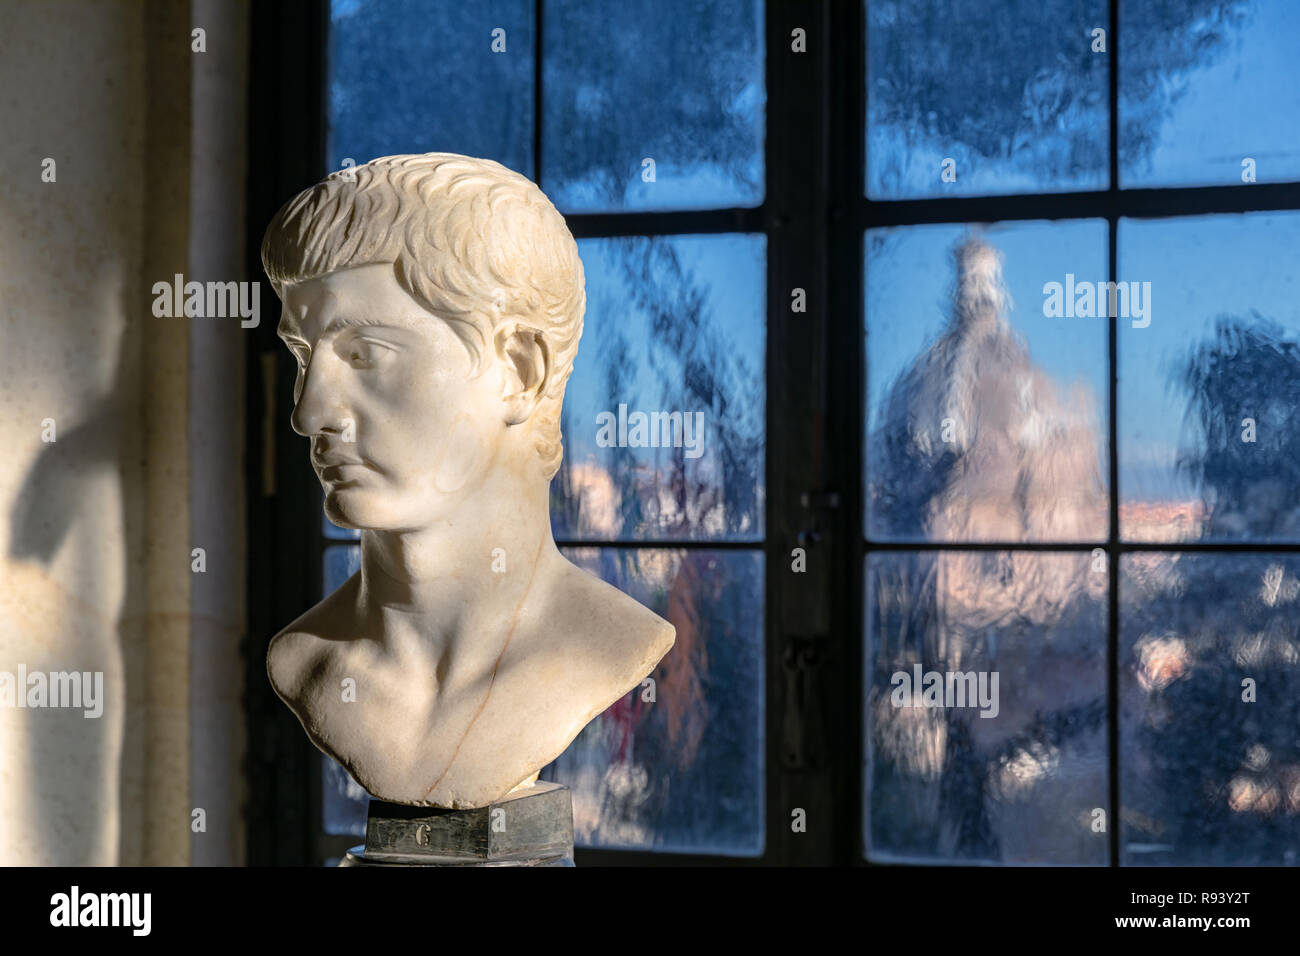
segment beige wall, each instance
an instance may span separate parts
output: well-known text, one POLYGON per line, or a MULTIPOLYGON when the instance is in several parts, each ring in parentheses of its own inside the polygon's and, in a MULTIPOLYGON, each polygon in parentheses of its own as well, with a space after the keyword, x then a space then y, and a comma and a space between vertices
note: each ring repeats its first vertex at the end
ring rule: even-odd
MULTIPOLYGON (((0 864, 185 864, 204 835, 191 832, 194 751, 236 766, 206 764, 203 778, 238 776, 238 687, 202 690, 203 721, 192 720, 191 660, 236 648, 242 609, 242 520, 238 495, 215 501, 206 526, 217 521, 235 534, 208 542, 209 562, 226 561, 216 581, 191 574, 194 472, 216 469, 216 480, 243 483, 238 441, 242 384, 237 348, 226 341, 208 370, 233 375, 218 394, 193 393, 191 320, 156 318, 151 312, 153 282, 192 270, 192 254, 211 271, 239 263, 238 230, 215 245, 193 247, 195 196, 242 189, 242 170, 196 168, 191 150, 211 116, 192 107, 195 69, 189 5, 164 2, 22 2, 0 5, 0 192, 0 391, 7 414, 0 416, 0 595, 0 671, 104 671, 104 716, 86 720, 80 711, 0 707, 0 864), (223 607, 213 626, 193 628, 196 589, 207 607, 223 607), (57 181, 41 182, 43 158, 56 160, 57 181), (224 410, 192 421, 203 397, 224 410), (55 421, 56 442, 42 442, 44 419, 55 421), (236 743, 213 748, 215 735, 236 743)), ((208 783, 202 800, 224 848, 205 850, 207 862, 231 862, 239 854, 237 793, 208 783)), ((241 33, 221 48, 238 64, 247 46, 241 33)))
MULTIPOLYGON (((245 736, 242 705, 243 671, 240 643, 245 627, 245 565, 243 361, 248 330, 232 319, 195 322, 190 329, 189 426, 191 468, 189 494, 193 545, 207 548, 207 574, 192 578, 190 652, 190 780, 193 805, 207 810, 206 832, 191 834, 191 863, 200 866, 244 862, 244 824, 240 809, 247 795, 242 765, 245 736)), ((197 280, 245 280, 246 123, 248 28, 248 6, 236 0, 193 0, 192 23, 207 30, 207 53, 193 58, 189 270, 197 280)), ((274 293, 263 284, 263 322, 277 322, 274 293)), ((262 657, 261 645, 249 652, 262 657)))

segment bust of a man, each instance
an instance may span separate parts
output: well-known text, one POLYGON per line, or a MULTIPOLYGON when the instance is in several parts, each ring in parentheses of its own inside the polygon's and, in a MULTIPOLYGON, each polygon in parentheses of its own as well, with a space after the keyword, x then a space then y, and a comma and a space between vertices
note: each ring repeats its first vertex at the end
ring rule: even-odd
POLYGON ((341 763, 372 796, 392 803, 462 809, 483 806, 530 784, 592 719, 640 683, 674 644, 675 628, 648 609, 561 556, 551 535, 548 488, 561 460, 560 409, 584 322, 585 280, 577 246, 562 217, 534 183, 493 161, 435 153, 387 157, 335 174, 290 200, 273 218, 261 247, 264 267, 284 305, 277 332, 299 362, 292 427, 310 440, 311 460, 324 489, 326 514, 338 526, 360 530, 361 571, 274 637, 267 652, 270 681, 316 745, 341 763))

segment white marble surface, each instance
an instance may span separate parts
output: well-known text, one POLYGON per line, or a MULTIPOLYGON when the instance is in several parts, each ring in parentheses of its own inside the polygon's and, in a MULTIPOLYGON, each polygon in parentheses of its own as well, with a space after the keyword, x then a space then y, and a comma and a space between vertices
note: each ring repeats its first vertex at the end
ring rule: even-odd
POLYGON ((579 340, 585 299, 581 261, 564 221, 533 183, 495 163, 448 154, 384 158, 332 177, 288 203, 269 228, 262 259, 285 304, 278 332, 300 361, 293 428, 310 439, 312 460, 325 492, 325 511, 337 525, 362 529, 360 572, 273 638, 268 655, 269 678, 316 745, 342 763, 369 794, 394 803, 455 808, 481 807, 530 782, 592 719, 642 681, 674 643, 674 627, 621 592, 566 560, 553 543, 547 489, 560 460, 559 409, 579 340))

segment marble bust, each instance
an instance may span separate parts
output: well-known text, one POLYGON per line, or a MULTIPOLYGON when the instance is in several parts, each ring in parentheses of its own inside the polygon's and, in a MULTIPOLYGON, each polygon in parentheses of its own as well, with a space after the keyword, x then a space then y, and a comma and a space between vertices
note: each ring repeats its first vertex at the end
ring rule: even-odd
POLYGON ((553 542, 548 487, 561 459, 560 408, 582 331, 586 285, 577 246, 561 215, 533 182, 495 162, 448 153, 389 156, 333 174, 283 205, 269 226, 261 250, 263 265, 283 304, 278 333, 298 361, 292 428, 310 440, 311 461, 323 487, 325 512, 336 525, 360 530, 361 571, 271 639, 267 659, 270 681, 316 746, 339 761, 371 796, 397 804, 460 809, 481 807, 534 783, 541 768, 562 753, 586 724, 644 680, 675 642, 674 627, 623 593, 566 560, 553 542))

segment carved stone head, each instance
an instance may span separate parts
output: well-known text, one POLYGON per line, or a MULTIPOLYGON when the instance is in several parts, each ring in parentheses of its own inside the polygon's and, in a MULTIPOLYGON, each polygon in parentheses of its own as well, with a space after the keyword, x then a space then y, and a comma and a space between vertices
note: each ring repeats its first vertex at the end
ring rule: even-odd
POLYGON ((399 529, 427 523, 455 507, 457 493, 497 464, 497 455, 534 459, 538 481, 550 480, 561 461, 560 409, 578 347, 585 308, 584 273, 577 246, 562 217, 533 182, 497 163, 453 154, 390 156, 335 173, 285 205, 270 224, 261 250, 265 269, 286 307, 279 332, 300 363, 293 428, 314 440, 313 461, 326 492, 326 511, 342 527, 399 529), (324 352, 311 344, 329 340, 324 352))
POLYGON ((325 512, 336 525, 361 530, 361 570, 275 637, 267 653, 270 680, 317 746, 341 762, 370 794, 390 802, 460 808, 482 806, 534 781, 539 770, 562 752, 586 723, 638 684, 670 648, 676 632, 666 621, 561 556, 550 533, 548 486, 561 461, 560 407, 583 327, 586 283, 576 244, 561 215, 533 182, 494 162, 450 153, 385 157, 333 175, 289 201, 271 222, 262 246, 263 265, 283 303, 279 334, 298 360, 293 428, 311 441, 311 459, 325 492, 325 512))

